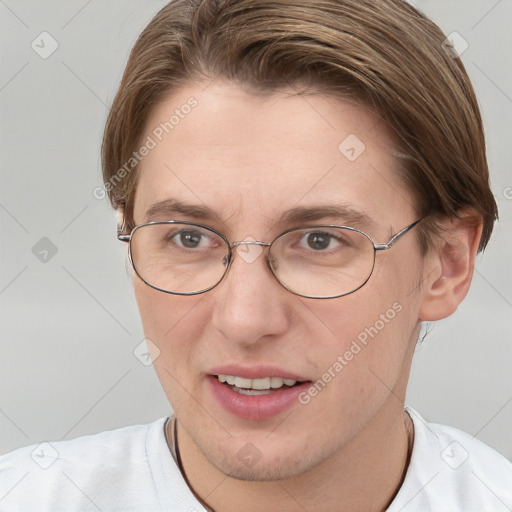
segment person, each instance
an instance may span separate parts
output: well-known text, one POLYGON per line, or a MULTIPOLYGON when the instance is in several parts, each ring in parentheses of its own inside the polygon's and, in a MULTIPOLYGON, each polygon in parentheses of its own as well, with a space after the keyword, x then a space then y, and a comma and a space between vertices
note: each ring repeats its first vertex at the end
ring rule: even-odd
POLYGON ((494 450, 455 428, 426 422, 413 408, 404 405, 412 358, 422 325, 453 314, 469 289, 477 252, 485 249, 498 213, 490 187, 482 123, 474 92, 460 59, 438 26, 403 0, 297 0, 173 0, 158 13, 135 43, 107 121, 103 144, 104 186, 119 217, 118 239, 127 246, 133 270, 133 285, 153 365, 174 412, 173 417, 71 440, 18 449, 0 458, 0 507, 6 511, 157 511, 339 511, 497 511, 512 510, 512 464, 494 450))

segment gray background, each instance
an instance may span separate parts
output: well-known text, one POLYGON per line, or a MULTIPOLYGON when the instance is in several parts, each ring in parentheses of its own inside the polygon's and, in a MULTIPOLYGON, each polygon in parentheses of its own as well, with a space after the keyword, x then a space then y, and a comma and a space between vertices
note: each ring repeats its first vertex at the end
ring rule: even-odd
MULTIPOLYGON (((151 366, 146 366, 132 353, 144 338, 125 263, 124 246, 115 240, 115 218, 106 199, 96 199, 92 191, 101 184, 99 150, 104 122, 130 49, 140 31, 166 1, 162 0, 78 0, 58 1, 0 0, 1 65, 0 70, 1 157, 0 218, 2 236, 0 246, 0 454, 34 442, 65 439, 136 423, 146 423, 171 412, 151 366), (51 42, 42 32, 48 31, 59 45, 55 52, 43 59, 31 46, 33 40, 39 52, 49 51, 51 42)), ((512 1, 416 0, 415 4, 435 20, 447 34, 456 31, 470 44, 462 56, 477 90, 486 127, 493 187, 502 216, 488 249, 479 259, 470 295, 453 317, 437 324, 415 356, 407 402, 419 410, 428 420, 458 426, 512 458, 511 313, 512 194, 510 124, 512 109, 511 36, 512 1)))

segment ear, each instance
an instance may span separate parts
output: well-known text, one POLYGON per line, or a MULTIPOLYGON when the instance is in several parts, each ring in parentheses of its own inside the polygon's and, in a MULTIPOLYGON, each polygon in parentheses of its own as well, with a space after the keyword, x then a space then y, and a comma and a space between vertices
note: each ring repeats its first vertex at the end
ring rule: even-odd
POLYGON ((445 218, 437 221, 440 231, 440 237, 435 242, 435 246, 424 258, 423 295, 419 313, 419 321, 433 321, 448 317, 454 312, 467 294, 472 279, 476 255, 482 232, 482 218, 473 210, 468 208, 460 211, 456 218, 445 218))

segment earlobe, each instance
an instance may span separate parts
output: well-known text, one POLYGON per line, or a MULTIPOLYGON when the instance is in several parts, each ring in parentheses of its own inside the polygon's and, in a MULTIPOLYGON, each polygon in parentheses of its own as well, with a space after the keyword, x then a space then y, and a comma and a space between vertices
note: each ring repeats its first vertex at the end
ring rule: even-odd
POLYGON ((437 245, 425 259, 423 282, 423 295, 419 315, 419 321, 433 321, 448 317, 455 311, 468 292, 472 279, 475 261, 482 230, 482 219, 472 210, 467 209, 460 212, 457 218, 443 220, 439 222, 442 234, 437 245))

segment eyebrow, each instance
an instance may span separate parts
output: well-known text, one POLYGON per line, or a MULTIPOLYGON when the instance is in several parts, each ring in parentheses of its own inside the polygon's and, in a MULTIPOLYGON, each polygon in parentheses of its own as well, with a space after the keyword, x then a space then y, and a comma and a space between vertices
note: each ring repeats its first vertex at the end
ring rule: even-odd
MULTIPOLYGON (((293 208, 283 213, 276 223, 279 225, 294 225, 307 223, 329 218, 350 226, 362 228, 373 224, 373 220, 364 212, 349 205, 343 205, 302 206, 293 208)), ((180 220, 178 219, 172 219, 176 214, 199 220, 214 220, 223 222, 221 216, 206 205, 192 204, 182 202, 176 199, 167 199, 158 202, 150 206, 146 213, 146 222, 153 220, 165 218, 165 220, 180 220)))
MULTIPOLYGON (((221 220, 220 216, 210 208, 205 205, 189 204, 173 199, 165 199, 167 200, 160 201, 150 206, 146 213, 146 221, 148 222, 157 218, 173 216, 179 214, 199 220, 205 220, 210 219, 221 220)), ((165 220, 171 220, 173 219, 167 218, 165 220)))
POLYGON ((353 227, 366 227, 372 224, 373 220, 364 212, 349 205, 326 205, 328 206, 295 207, 283 213, 278 223, 287 224, 291 224, 306 223, 323 219, 330 218, 335 219, 353 227))

